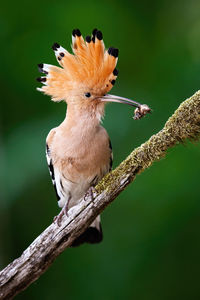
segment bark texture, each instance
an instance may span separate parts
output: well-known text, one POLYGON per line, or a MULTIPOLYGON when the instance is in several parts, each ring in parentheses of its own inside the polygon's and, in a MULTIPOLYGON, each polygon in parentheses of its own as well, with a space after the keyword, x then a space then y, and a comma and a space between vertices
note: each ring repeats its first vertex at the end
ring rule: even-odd
POLYGON ((188 139, 198 139, 200 132, 200 90, 190 98, 184 101, 166 123, 164 128, 139 147, 134 150, 117 168, 105 176, 102 180, 96 187, 96 192, 93 202, 89 197, 73 208, 69 212, 69 216, 63 218, 61 227, 58 227, 57 224, 52 224, 40 234, 22 254, 19 258, 16 259, 0 272, 0 299, 11 299, 21 291, 25 289, 45 272, 59 254, 72 244, 72 243, 91 223, 105 208, 109 204, 116 198, 119 193, 123 191, 128 184, 133 181, 137 174, 149 167, 153 162, 158 160, 165 155, 168 149, 173 146, 188 139))

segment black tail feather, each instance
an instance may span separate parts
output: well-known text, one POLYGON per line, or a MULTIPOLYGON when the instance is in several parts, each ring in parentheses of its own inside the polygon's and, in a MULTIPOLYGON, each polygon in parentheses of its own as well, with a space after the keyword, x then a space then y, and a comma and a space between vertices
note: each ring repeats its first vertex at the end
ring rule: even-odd
POLYGON ((85 232, 81 234, 78 238, 74 240, 73 245, 72 243, 71 247, 76 247, 84 243, 88 243, 92 244, 99 243, 101 242, 103 238, 103 234, 101 226, 101 223, 100 225, 100 230, 99 230, 95 227, 88 227, 85 232))

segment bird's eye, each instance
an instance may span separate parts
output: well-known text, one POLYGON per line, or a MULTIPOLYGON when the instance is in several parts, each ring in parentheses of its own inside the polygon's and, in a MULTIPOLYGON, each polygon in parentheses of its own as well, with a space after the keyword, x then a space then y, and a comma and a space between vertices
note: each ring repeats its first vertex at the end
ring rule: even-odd
POLYGON ((91 95, 88 91, 86 94, 85 92, 85 96, 89 98, 91 95))

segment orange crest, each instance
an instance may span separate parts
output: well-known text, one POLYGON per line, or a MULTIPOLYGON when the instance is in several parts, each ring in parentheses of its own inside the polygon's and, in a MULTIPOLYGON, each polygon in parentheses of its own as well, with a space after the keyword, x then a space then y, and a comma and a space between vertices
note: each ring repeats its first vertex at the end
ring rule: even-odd
POLYGON ((88 36, 84 40, 79 29, 75 29, 72 33, 72 49, 75 54, 71 54, 57 43, 55 43, 52 47, 55 52, 57 60, 62 68, 46 64, 38 64, 39 71, 47 75, 39 78, 37 80, 45 85, 41 88, 37 89, 52 97, 52 101, 57 101, 66 100, 73 95, 77 95, 79 90, 86 93, 90 92, 97 96, 101 96, 104 95, 110 91, 114 84, 118 74, 116 67, 118 56, 118 49, 112 47, 107 50, 105 50, 101 32, 96 29, 93 30, 92 37, 88 36))

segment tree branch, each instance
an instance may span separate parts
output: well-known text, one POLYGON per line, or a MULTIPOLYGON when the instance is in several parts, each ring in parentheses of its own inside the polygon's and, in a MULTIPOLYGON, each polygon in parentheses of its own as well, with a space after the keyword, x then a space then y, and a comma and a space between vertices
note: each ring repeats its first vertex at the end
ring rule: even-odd
POLYGON ((113 171, 106 175, 96 187, 97 192, 92 202, 89 197, 76 206, 70 209, 68 218, 65 215, 60 228, 56 224, 52 224, 36 238, 30 246, 24 251, 20 257, 16 259, 0 272, 0 299, 11 299, 21 291, 25 289, 45 272, 59 254, 72 244, 72 243, 92 222, 105 208, 109 204, 116 198, 118 194, 124 190, 127 185, 135 179, 136 175, 152 165, 154 161, 158 160, 166 154, 167 149, 178 143, 185 141, 185 139, 198 139, 200 132, 200 90, 190 98, 184 101, 169 119, 162 130, 155 134, 146 142, 136 149, 113 171))

